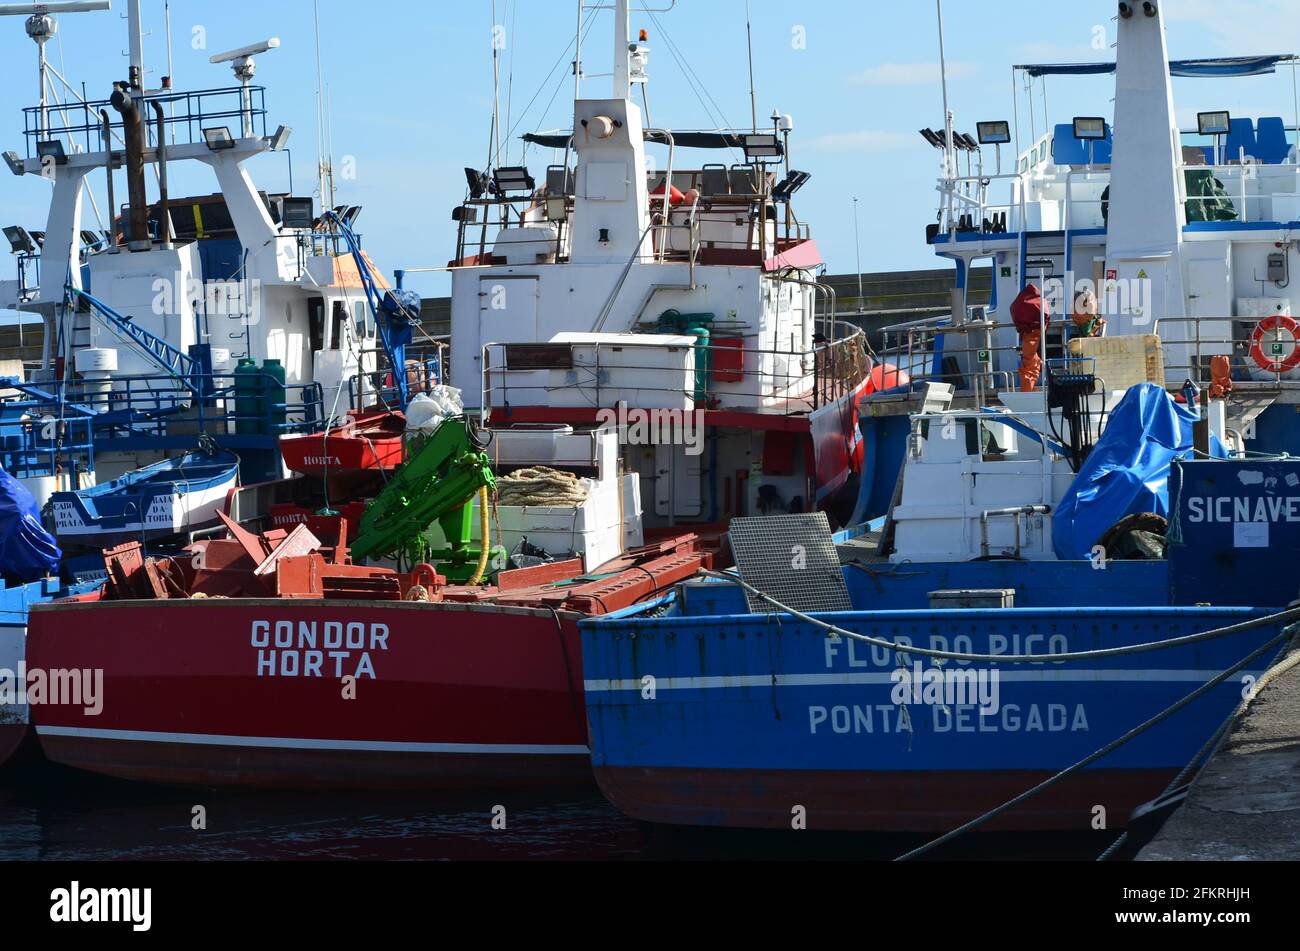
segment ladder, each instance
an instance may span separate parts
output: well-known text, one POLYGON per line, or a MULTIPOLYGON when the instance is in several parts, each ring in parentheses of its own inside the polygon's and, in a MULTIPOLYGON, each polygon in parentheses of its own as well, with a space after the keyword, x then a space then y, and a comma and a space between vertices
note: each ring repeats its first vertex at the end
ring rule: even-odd
POLYGON ((193 395, 201 396, 200 387, 194 378, 201 365, 191 357, 133 321, 131 317, 122 315, 91 295, 79 289, 69 286, 66 290, 69 301, 82 301, 113 330, 124 336, 137 345, 142 352, 193 395))

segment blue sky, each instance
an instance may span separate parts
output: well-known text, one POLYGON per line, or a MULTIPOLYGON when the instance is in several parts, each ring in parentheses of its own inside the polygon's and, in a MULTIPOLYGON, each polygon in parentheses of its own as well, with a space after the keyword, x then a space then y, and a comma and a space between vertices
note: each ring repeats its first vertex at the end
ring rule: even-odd
MULTIPOLYGON (((861 258, 864 271, 939 266, 923 242, 924 226, 933 219, 938 155, 915 132, 942 124, 935 7, 932 0, 751 0, 759 121, 777 109, 794 117, 793 164, 814 174, 796 204, 835 273, 854 270, 853 195, 861 198, 861 258)), ((366 207, 358 227, 382 269, 446 264, 455 244, 450 212, 464 194, 463 166, 486 163, 492 93, 492 0, 389 0, 381 4, 321 0, 323 56, 330 103, 336 169, 353 168, 356 176, 339 182, 338 201, 366 207)), ((973 132, 976 120, 1010 117, 1012 63, 1084 60, 1113 57, 1113 0, 945 0, 951 102, 959 129, 973 132)), ((314 189, 316 72, 311 0, 175 0, 171 3, 174 68, 178 89, 212 88, 234 83, 227 66, 208 65, 210 54, 274 35, 284 45, 259 59, 257 82, 266 85, 271 122, 293 126, 292 165, 297 194, 314 189)), ((653 125, 682 129, 748 124, 750 115, 745 40, 745 0, 680 0, 655 23, 633 0, 632 26, 650 30, 650 109, 653 125), (709 94, 698 96, 667 39, 709 94)), ((506 43, 502 56, 502 108, 516 132, 568 128, 572 85, 568 70, 578 0, 495 0, 506 43)), ((1300 51, 1300 5, 1292 0, 1164 0, 1174 57, 1300 51)), ((86 84, 90 98, 103 98, 125 70, 125 3, 117 0, 111 13, 67 15, 48 55, 74 85, 86 84)), ((1200 108, 1294 117, 1290 71, 1283 75, 1235 81, 1177 80, 1175 91, 1185 121, 1200 108)), ((0 111, 0 148, 22 149, 22 107, 34 104, 36 50, 15 17, 0 19, 0 60, 9 64, 0 111)), ((1105 78, 1055 79, 1046 89, 1053 120, 1111 113, 1111 83, 1105 78)), ((0 224, 44 225, 49 187, 32 176, 16 179, 0 168, 0 224)), ((612 56, 611 14, 598 12, 584 45, 585 90, 606 96, 612 56)), ((163 0, 144 0, 149 86, 167 70, 163 0)), ((288 162, 283 155, 259 158, 249 166, 261 188, 288 189, 288 162)), ((172 193, 206 193, 214 188, 208 175, 173 169, 172 193)), ((539 176, 552 155, 534 148, 525 158, 539 176)), ((415 286, 427 294, 444 292, 445 278, 427 278, 415 286)), ((512 138, 510 162, 521 160, 520 144, 512 138)), ((102 174, 91 181, 103 202, 102 174)), ((1041 129, 1041 96, 1034 101, 1041 129)))

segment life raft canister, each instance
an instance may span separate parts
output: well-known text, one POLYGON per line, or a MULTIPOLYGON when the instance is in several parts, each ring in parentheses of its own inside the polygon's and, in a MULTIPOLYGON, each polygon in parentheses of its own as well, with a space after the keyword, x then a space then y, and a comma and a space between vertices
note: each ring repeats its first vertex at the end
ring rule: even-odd
POLYGON ((1288 313, 1280 312, 1262 319, 1257 325, 1252 336, 1250 353, 1252 358, 1260 368, 1269 373, 1286 373, 1300 366, 1300 324, 1288 313), (1284 357, 1272 349, 1279 346, 1285 351, 1284 336, 1290 336, 1290 353, 1284 357), (1266 355, 1264 348, 1266 340, 1270 348, 1270 353, 1266 355))

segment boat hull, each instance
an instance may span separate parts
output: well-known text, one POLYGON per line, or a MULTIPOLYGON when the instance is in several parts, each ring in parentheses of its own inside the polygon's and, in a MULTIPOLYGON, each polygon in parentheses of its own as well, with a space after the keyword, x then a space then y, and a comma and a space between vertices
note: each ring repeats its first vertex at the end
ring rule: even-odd
POLYGON ((230 491, 238 485, 239 459, 231 452, 213 456, 191 453, 129 473, 118 480, 81 491, 54 493, 49 502, 49 516, 56 536, 62 541, 83 546, 105 547, 125 541, 165 537, 215 524, 230 491))
MULTIPOLYGON (((813 830, 945 833, 1021 794, 1054 774, 1043 770, 978 771, 738 770, 608 767, 594 770, 601 792, 620 811, 639 820, 661 824, 786 829, 793 828, 796 806, 802 807, 803 827, 813 830)), ((1011 814, 987 822, 984 831, 1037 831, 1086 830, 1087 805, 1106 804, 1108 817, 1118 817, 1121 825, 1135 807, 1153 798, 1177 773, 1172 769, 1090 770, 1067 786, 1045 792, 1011 814)))
MULTIPOLYGON (((713 826, 790 828, 800 806, 808 828, 872 831, 946 831, 978 816, 1081 760, 1183 697, 1279 632, 1272 626, 1196 645, 1080 663, 990 666, 997 692, 992 704, 896 694, 895 671, 923 660, 824 635, 819 629, 788 617, 737 615, 708 617, 610 618, 583 622, 585 685, 595 775, 606 797, 629 816, 646 821, 713 826)), ((1236 608, 1062 608, 1057 609, 898 611, 827 615, 826 619, 857 632, 940 649, 997 654, 1084 651, 1196 633, 1268 613, 1236 608)), ((997 830, 1121 828, 1135 806, 1158 795, 1241 699, 1244 672, 1052 790, 990 823, 997 830)), ((1269 660, 1262 657, 1250 670, 1256 677, 1269 660)))
POLYGON ((288 470, 322 478, 368 472, 392 471, 403 462, 404 450, 403 446, 404 416, 398 413, 360 415, 347 426, 334 429, 326 433, 285 436, 280 438, 280 450, 288 470))
POLYGON ((0 624, 0 766, 5 766, 35 748, 32 742, 31 712, 24 692, 18 692, 18 687, 24 683, 21 673, 35 666, 27 663, 27 623, 30 606, 35 603, 65 596, 92 597, 99 583, 90 582, 64 588, 56 580, 45 580, 0 590, 0 614, 5 618, 0 624))
POLYGON ((532 785, 590 783, 591 775, 581 697, 581 671, 575 618, 542 610, 410 602, 210 599, 43 606, 32 613, 28 651, 31 664, 103 669, 103 710, 97 717, 70 707, 34 708, 33 717, 42 750, 54 762, 114 776, 165 783, 298 788, 445 788, 489 784, 532 785))

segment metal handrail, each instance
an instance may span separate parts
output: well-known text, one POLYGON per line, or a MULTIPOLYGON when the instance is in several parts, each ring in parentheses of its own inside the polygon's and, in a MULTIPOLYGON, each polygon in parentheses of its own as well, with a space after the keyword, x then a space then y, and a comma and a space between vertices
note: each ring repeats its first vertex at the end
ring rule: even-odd
MULTIPOLYGON (((265 86, 249 86, 247 91, 253 108, 244 109, 244 87, 235 86, 192 91, 157 92, 144 97, 144 103, 156 102, 169 106, 163 125, 174 129, 182 126, 188 137, 186 144, 203 143, 202 130, 214 121, 239 119, 242 125, 238 131, 232 130, 237 136, 241 134, 243 117, 247 115, 260 135, 266 136, 265 86), (231 97, 235 103, 229 107, 220 101, 231 97), (218 100, 216 108, 211 108, 214 100, 218 100)), ((24 133, 28 158, 35 157, 37 142, 64 137, 72 144, 80 136, 79 146, 86 151, 107 151, 112 144, 104 141, 105 132, 100 110, 108 110, 111 115, 116 115, 108 99, 93 101, 78 101, 58 106, 58 112, 64 116, 62 125, 50 125, 47 117, 43 123, 40 106, 24 108, 24 133), (81 121, 70 121, 67 114, 80 115, 81 121)), ((120 121, 110 123, 110 130, 122 130, 120 121)))
POLYGON ((97 438, 108 438, 122 430, 132 435, 166 435, 167 424, 180 412, 188 413, 184 420, 204 432, 213 427, 233 434, 248 423, 267 436, 316 430, 324 416, 324 394, 320 383, 284 384, 284 402, 265 402, 261 391, 282 384, 269 374, 210 374, 202 375, 206 399, 195 398, 170 376, 117 376, 112 381, 115 388, 104 393, 85 381, 54 381, 47 385, 54 399, 48 402, 15 399, 0 402, 0 406, 11 410, 28 409, 57 418, 63 417, 62 406, 76 403, 97 413, 84 418, 97 438), (240 413, 240 404, 249 394, 239 391, 238 384, 257 380, 260 413, 240 413))
MULTIPOLYGON (((657 385, 636 385, 636 389, 695 401, 697 409, 726 408, 728 396, 757 398, 766 413, 779 405, 784 415, 805 413, 832 402, 849 393, 864 380, 870 363, 865 350, 865 331, 849 324, 853 333, 807 351, 710 345, 690 347, 695 351, 707 351, 710 366, 717 365, 714 356, 721 353, 740 353, 743 359, 773 357, 786 358, 787 373, 743 369, 745 378, 758 378, 762 384, 756 392, 733 393, 710 388, 701 402, 695 389, 657 385)), ((492 354, 520 344, 492 342, 482 348, 482 385, 480 395, 484 421, 489 420, 494 406, 535 405, 511 400, 511 393, 537 393, 537 405, 550 405, 555 386, 511 383, 506 373, 546 372, 547 368, 509 369, 504 360, 494 363, 492 354)), ((591 390, 590 406, 601 407, 602 376, 619 369, 648 374, 653 371, 643 365, 602 357, 603 353, 615 353, 635 349, 662 349, 662 344, 637 342, 628 335, 617 342, 599 341, 553 345, 589 348, 595 352, 590 364, 565 368, 574 371, 586 371, 590 379, 576 381, 559 389, 591 390)))

